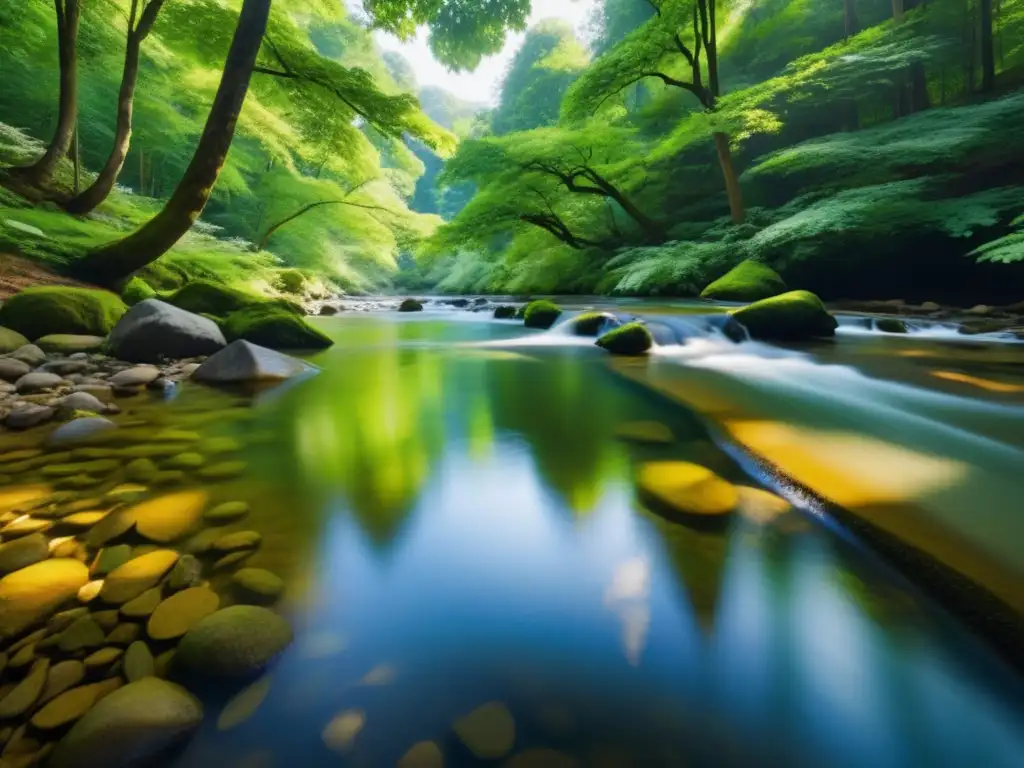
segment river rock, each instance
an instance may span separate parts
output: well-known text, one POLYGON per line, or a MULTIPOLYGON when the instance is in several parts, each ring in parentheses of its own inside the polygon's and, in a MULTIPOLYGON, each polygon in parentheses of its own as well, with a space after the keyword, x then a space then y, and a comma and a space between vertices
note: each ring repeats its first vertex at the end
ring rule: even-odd
POLYGON ((696 521, 710 521, 724 518, 735 510, 739 502, 739 494, 734 486, 707 468, 693 463, 678 461, 657 461, 644 464, 640 469, 636 483, 641 497, 658 509, 671 514, 696 521))
POLYGON ((14 382, 26 375, 32 370, 30 365, 18 359, 8 357, 0 358, 0 379, 10 382, 14 382))
POLYGON ((45 372, 30 372, 19 378, 15 383, 18 394, 30 394, 55 388, 63 383, 63 379, 57 374, 45 372))
POLYGON ((0 354, 6 354, 14 351, 30 343, 26 337, 16 331, 8 328, 0 327, 0 354))
POLYGON ((152 614, 162 600, 162 592, 160 588, 156 587, 147 590, 136 598, 128 602, 121 606, 120 611, 121 615, 127 618, 134 619, 139 619, 147 617, 152 614))
POLYGON ((260 605, 270 604, 279 599, 284 589, 284 583, 278 576, 264 569, 250 567, 240 569, 232 575, 232 585, 243 602, 260 605))
POLYGON ((543 748, 545 749, 532 749, 519 753, 503 763, 501 768, 580 768, 580 763, 576 758, 556 750, 543 748))
POLYGON ((197 585, 201 578, 202 572, 202 565, 198 559, 191 554, 183 554, 172 570, 167 580, 167 588, 173 591, 177 591, 197 585))
POLYGON ((21 715, 29 711, 39 699, 46 684, 50 663, 48 659, 42 658, 37 660, 26 677, 11 690, 0 702, 0 720, 10 719, 21 715))
POLYGON ((70 689, 55 698, 39 710, 31 719, 33 727, 45 731, 63 727, 79 719, 89 711, 99 699, 115 690, 121 685, 119 680, 108 680, 70 689))
MULTIPOLYGON (((88 441, 117 429, 117 424, 105 418, 97 416, 77 418, 60 426, 47 437, 47 445, 55 446, 88 441)), ((68 397, 87 397, 99 404, 95 397, 86 393, 79 392, 68 397)), ((101 412, 106 409, 100 403, 101 411, 91 411, 93 412, 101 412)))
POLYGON ((103 630, 90 616, 83 616, 75 621, 59 635, 57 646, 65 653, 73 653, 84 649, 97 647, 103 644, 106 635, 103 630))
POLYGON ((95 576, 104 576, 130 560, 132 553, 131 545, 125 544, 102 548, 98 553, 91 567, 91 574, 95 576))
POLYGON ((422 741, 410 748, 397 763, 397 768, 443 768, 444 764, 443 754, 440 749, 433 741, 422 741))
POLYGON ((117 388, 140 387, 149 384, 157 379, 160 375, 160 370, 156 367, 152 365, 139 365, 119 372, 110 377, 108 380, 113 387, 117 388))
POLYGON ((49 765, 53 768, 123 768, 152 762, 156 757, 189 736, 199 726, 203 716, 202 704, 182 687, 151 677, 147 677, 124 686, 104 697, 74 725, 68 734, 60 741, 52 754, 49 765))
POLYGON ((121 319, 110 335, 108 343, 112 355, 120 359, 135 362, 155 362, 161 358, 181 358, 210 355, 225 347, 226 341, 216 323, 209 319, 155 299, 147 299, 133 306, 121 319))
POLYGON ((162 549, 135 558, 111 572, 105 580, 99 597, 106 603, 121 604, 129 602, 157 584, 177 562, 179 554, 172 550, 162 549))
POLYGON ((0 575, 16 571, 46 559, 49 555, 48 543, 45 537, 40 534, 33 534, 0 544, 0 575))
POLYGON ((217 526, 226 525, 244 518, 249 512, 249 506, 246 502, 240 501, 229 501, 217 505, 208 510, 204 514, 204 521, 210 525, 217 526))
POLYGON ((39 701, 46 702, 77 685, 85 678, 86 670, 85 666, 80 660, 65 660, 57 663, 50 667, 45 686, 39 701))
POLYGON ((453 728, 459 739, 476 758, 483 760, 491 760, 500 759, 511 751, 515 741, 515 724, 512 716, 505 705, 499 702, 490 702, 479 707, 456 721, 453 728))
POLYGON ((97 414, 101 414, 107 412, 108 405, 93 395, 86 392, 74 392, 66 396, 60 401, 61 410, 71 413, 78 411, 83 411, 97 414))
POLYGON ((99 352, 105 343, 105 337, 89 335, 63 334, 52 334, 37 339, 35 344, 45 352, 71 355, 78 353, 99 352))
POLYGON ((356 738, 365 725, 366 717, 364 712, 356 709, 344 711, 332 718, 322 731, 322 739, 327 747, 333 751, 342 754, 348 752, 352 747, 356 738))
POLYGON ((204 587, 194 587, 174 594, 162 602, 150 617, 147 626, 147 632, 150 638, 156 641, 171 640, 182 636, 203 619, 216 611, 221 601, 217 594, 204 587))
POLYGON ((189 534, 200 524, 208 498, 207 492, 200 490, 189 490, 163 496, 143 502, 131 509, 138 533, 150 540, 159 543, 169 543, 189 534))
POLYGON ((183 638, 177 652, 175 663, 187 671, 208 677, 237 679, 251 677, 261 671, 292 642, 292 629, 287 621, 266 608, 251 606, 233 606, 216 612, 197 623, 183 638))
POLYGON ((615 437, 622 441, 647 445, 670 445, 676 441, 671 429, 663 423, 655 421, 638 421, 622 424, 615 432, 615 437))
POLYGON ((87 656, 83 662, 88 669, 92 671, 106 668, 121 658, 123 654, 123 649, 116 647, 105 647, 87 656))
POLYGON ((210 480, 222 480, 236 477, 244 472, 247 466, 245 462, 238 460, 229 460, 215 463, 202 468, 196 472, 199 477, 210 480))
POLYGON ((18 360, 32 366, 37 366, 46 362, 46 353, 35 344, 26 344, 9 354, 7 358, 18 360))
POLYGON ((257 710, 265 699, 269 692, 271 683, 271 677, 267 675, 246 687, 226 703, 217 721, 217 730, 224 731, 232 729, 248 720, 257 710))
POLYGON ((78 591, 88 580, 88 570, 82 562, 68 558, 60 558, 41 561, 0 578, 0 637, 7 638, 15 636, 45 618, 63 603, 75 597, 78 591))
POLYGON ((47 406, 25 403, 17 403, 7 416, 4 422, 8 428, 18 430, 28 429, 50 420, 56 414, 56 409, 47 406))
POLYGON ((213 542, 212 549, 221 552, 232 552, 237 550, 250 549, 255 549, 259 547, 262 541, 261 535, 255 531, 236 531, 222 536, 213 542))
POLYGON ((297 359, 273 350, 242 340, 236 340, 219 352, 213 355, 195 370, 192 378, 198 381, 215 384, 221 384, 285 380, 294 376, 315 369, 311 366, 297 359))
POLYGON ((146 643, 142 641, 136 641, 129 646, 124 657, 124 670, 125 676, 130 683, 154 675, 155 671, 154 657, 146 643))

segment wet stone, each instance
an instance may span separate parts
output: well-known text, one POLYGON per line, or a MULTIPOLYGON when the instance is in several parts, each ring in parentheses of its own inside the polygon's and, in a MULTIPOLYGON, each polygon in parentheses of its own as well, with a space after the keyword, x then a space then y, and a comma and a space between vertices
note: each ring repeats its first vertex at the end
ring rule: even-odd
POLYGON ((15 382, 24 376, 30 373, 31 367, 28 363, 14 358, 4 357, 0 359, 0 379, 9 382, 15 382))
POLYGON ((259 547, 262 541, 262 537, 258 532, 252 531, 239 531, 226 534, 214 541, 212 549, 219 552, 231 552, 244 549, 255 549, 259 547))
POLYGON ((107 643, 114 646, 125 647, 129 646, 136 641, 141 632, 141 628, 138 624, 130 623, 123 623, 114 628, 106 638, 107 643))
POLYGON ((132 553, 132 549, 130 545, 126 544, 122 544, 109 547, 105 547, 99 551, 94 561, 91 570, 91 574, 99 576, 103 576, 119 567, 131 559, 132 553))
POLYGON ((202 514, 207 504, 207 494, 200 490, 190 490, 163 496, 141 503, 132 508, 132 513, 135 519, 137 531, 146 538, 157 543, 169 543, 187 535, 197 528, 202 518, 202 514))
POLYGON ((45 686, 39 701, 45 703, 69 689, 77 685, 85 678, 86 670, 85 665, 79 660, 65 660, 57 663, 50 667, 45 686))
POLYGON ((41 695, 47 679, 50 664, 48 659, 42 658, 37 660, 26 677, 11 690, 0 702, 0 720, 15 718, 29 711, 36 703, 41 695))
POLYGON ((120 612, 125 618, 134 619, 141 619, 150 616, 155 610, 162 600, 162 592, 160 588, 157 587, 146 590, 143 594, 121 606, 120 612))
POLYGON ((92 527, 86 537, 86 543, 90 546, 96 548, 103 546, 125 534, 135 526, 135 518, 130 508, 122 508, 113 511, 104 516, 102 520, 92 527))
POLYGON ((115 459, 97 459, 92 461, 63 464, 51 464, 43 468, 42 473, 44 477, 62 477, 80 474, 108 474, 120 467, 120 462, 115 459))
POLYGON ((123 649, 116 647, 105 647, 87 656, 84 660, 85 665, 89 670, 102 669, 108 667, 119 659, 124 653, 123 649))
POLYGON ((80 589, 77 596, 79 601, 83 603, 90 603, 98 597, 103 587, 104 581, 101 579, 89 582, 80 589))
POLYGON ((120 615, 118 610, 114 609, 99 611, 94 611, 90 613, 91 618, 106 632, 108 632, 115 628, 119 622, 120 615))
POLYGON ((515 742, 515 723, 506 706, 499 702, 490 702, 479 707, 455 722, 454 730, 459 739, 473 755, 479 759, 492 760, 501 758, 510 752, 515 742))
POLYGON ((125 469, 125 474, 128 479, 139 482, 149 482, 159 471, 157 465, 150 458, 136 458, 129 462, 125 469))
POLYGON ((201 478, 212 480, 228 479, 236 477, 242 474, 246 468, 246 462, 234 460, 215 463, 202 468, 197 473, 201 478))
POLYGON ((0 579, 0 637, 11 637, 47 617, 61 604, 75 596, 88 579, 88 572, 85 565, 73 559, 62 558, 45 560, 10 574, 0 579))
POLYGON ((109 381, 112 386, 117 387, 139 387, 144 386, 155 380, 159 377, 160 373, 159 369, 151 365, 140 365, 119 372, 110 377, 109 381))
POLYGON ((232 586, 242 602, 260 605, 270 605, 279 599, 284 589, 284 582, 277 576, 263 568, 241 568, 232 575, 232 586))
POLYGON ((116 680, 109 680, 70 689, 59 695, 39 710, 31 719, 32 727, 45 731, 60 728, 78 720, 90 710, 100 698, 116 689, 121 684, 116 680))
POLYGON ((172 550, 158 550, 133 559, 111 572, 107 577, 100 595, 104 602, 115 604, 126 603, 157 584, 178 561, 178 553, 172 550))
POLYGON ((184 471, 180 470, 160 470, 152 476, 150 482, 155 486, 165 487, 170 486, 181 485, 185 483, 187 477, 184 471))
POLYGON ((36 657, 36 642, 31 642, 22 647, 10 658, 9 667, 12 670, 20 670, 29 667, 36 657))
MULTIPOLYGON (((77 418, 57 428, 47 439, 47 445, 60 445, 92 440, 99 436, 117 429, 117 425, 104 417, 91 417, 77 418)), ((74 397, 86 395, 84 393, 77 393, 74 397)))
POLYGON ((52 526, 52 522, 47 520, 41 520, 26 516, 22 516, 0 529, 0 534, 6 539, 11 539, 32 534, 40 533, 47 530, 52 526))
POLYGON ((103 511, 96 510, 90 511, 79 512, 68 515, 60 520, 60 525, 64 527, 68 527, 79 530, 83 530, 90 529, 104 519, 108 513, 103 511))
POLYGON ((213 569, 216 572, 228 570, 242 563, 254 554, 255 550, 248 549, 246 550, 241 550, 225 555, 214 562, 213 569))
POLYGON ((272 678, 268 674, 245 688, 228 701, 217 720, 217 730, 224 731, 232 729, 242 724, 254 714, 265 699, 269 692, 272 678))
POLYGON ((46 559, 49 555, 48 544, 45 537, 40 534, 31 534, 0 545, 0 574, 4 574, 19 570, 23 568, 46 559))
POLYGON ((208 510, 204 514, 204 519, 208 524, 216 526, 226 525, 240 520, 247 516, 249 512, 249 506, 246 502, 240 501, 229 501, 217 505, 208 510))
POLYGON ((101 627, 90 617, 83 617, 76 620, 66 629, 61 634, 58 641, 58 646, 63 653, 71 653, 85 649, 99 647, 104 643, 105 634, 101 627))
POLYGON ((162 602, 148 619, 147 632, 150 638, 157 641, 170 640, 184 635, 203 619, 215 612, 219 606, 220 598, 211 590, 196 586, 177 593, 162 602))
POLYGON ((18 430, 28 429, 51 420, 56 413, 56 409, 48 406, 32 404, 18 404, 7 416, 4 423, 8 428, 18 430))
POLYGON ((292 629, 286 620, 265 608, 250 606, 232 606, 211 614, 192 627, 182 640, 177 652, 176 663, 189 672, 216 678, 245 678, 254 675, 263 669, 292 642, 292 629))
POLYGON ((365 713, 360 710, 348 710, 338 714, 327 725, 322 732, 322 738, 326 746, 333 751, 342 754, 349 751, 353 746, 356 738, 363 728, 366 721, 365 713))
POLYGON ((58 634, 69 627, 74 621, 80 618, 89 616, 89 611, 87 607, 82 606, 62 611, 52 616, 47 624, 46 630, 50 634, 58 634))
POLYGON ((193 555, 185 554, 178 561, 168 577, 167 585, 170 590, 177 591, 196 585, 202 577, 202 566, 199 560, 193 555))
POLYGON ((443 754, 436 743, 428 741, 424 741, 416 744, 406 752, 397 764, 397 768, 443 768, 444 764, 443 754))
POLYGON ((155 663, 154 658, 146 643, 141 641, 134 641, 128 648, 124 656, 124 671, 126 679, 130 682, 155 675, 155 663))

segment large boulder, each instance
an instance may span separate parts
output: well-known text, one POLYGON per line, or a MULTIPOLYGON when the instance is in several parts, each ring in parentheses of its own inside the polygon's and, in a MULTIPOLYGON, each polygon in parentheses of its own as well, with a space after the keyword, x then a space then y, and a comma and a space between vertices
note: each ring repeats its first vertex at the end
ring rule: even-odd
POLYGON ((767 340, 796 340, 833 336, 838 323, 833 316, 829 314, 821 300, 815 294, 802 290, 797 290, 755 302, 732 312, 733 317, 744 326, 753 338, 767 340))
POLYGON ((236 340, 220 351, 210 357, 193 373, 192 378, 197 381, 218 384, 225 384, 284 380, 313 369, 313 367, 297 359, 244 340, 236 340))
POLYGON ((226 346, 224 335, 213 321, 156 299, 148 299, 137 304, 128 311, 110 334, 108 344, 111 354, 121 359, 136 362, 154 362, 161 358, 179 358, 210 355, 226 346))
POLYGON ((33 340, 52 334, 78 334, 100 336, 106 336, 128 309, 118 295, 102 290, 57 286, 41 286, 27 288, 5 301, 0 309, 0 325, 14 330, 33 340))
POLYGON ((255 676, 274 660, 292 642, 292 629, 287 621, 266 608, 236 605, 213 613, 191 628, 181 641, 175 659, 175 664, 187 672, 213 678, 243 679, 255 676))
POLYGON ((333 342, 329 337, 305 321, 302 317, 269 304, 263 304, 249 307, 229 314, 222 324, 226 336, 232 341, 241 339, 267 347, 278 349, 322 349, 331 346, 333 342))
POLYGON ((751 302, 775 296, 786 291, 787 287, 781 276, 768 266, 753 260, 745 260, 721 277, 708 285, 701 294, 701 298, 724 301, 751 302))
POLYGON ((91 768, 95 766, 118 768, 147 764, 189 736, 202 722, 203 710, 200 701, 180 686, 152 677, 147 677, 130 683, 105 696, 75 724, 54 750, 48 765, 52 768, 91 768))
POLYGON ((631 322, 614 329, 604 334, 597 340, 596 344, 612 354, 627 356, 638 356, 647 353, 653 345, 653 338, 649 330, 643 323, 631 322))
POLYGON ((560 307, 554 303, 546 300, 537 300, 530 303, 525 307, 523 316, 525 327, 533 328, 546 329, 550 328, 557 320, 562 313, 560 307))

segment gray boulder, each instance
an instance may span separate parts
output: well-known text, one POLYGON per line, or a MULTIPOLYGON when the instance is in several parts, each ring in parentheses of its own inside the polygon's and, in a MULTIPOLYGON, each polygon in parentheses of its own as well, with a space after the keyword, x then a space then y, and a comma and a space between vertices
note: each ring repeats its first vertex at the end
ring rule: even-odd
POLYGON ((182 358, 209 355, 225 347, 226 341, 218 326, 209 319, 155 299, 147 299, 133 306, 119 321, 108 338, 108 346, 112 355, 117 358, 134 362, 154 362, 162 358, 182 358))
POLYGON ((316 369, 302 361, 270 349, 256 345, 244 340, 236 340, 224 349, 208 358, 192 375, 193 380, 210 383, 219 384, 285 380, 302 373, 316 369))
POLYGON ((82 411, 100 414, 107 412, 108 406, 94 395, 86 391, 76 391, 62 398, 60 404, 61 410, 67 412, 82 411))
POLYGON ((75 724, 54 750, 48 765, 52 768, 93 768, 97 766, 116 768, 148 764, 163 753, 190 736, 202 721, 203 709, 199 701, 182 687, 153 677, 146 677, 130 683, 104 697, 75 724))
POLYGON ((62 377, 56 374, 47 372, 30 372, 18 379, 15 384, 19 394, 29 394, 54 388, 63 383, 62 377))

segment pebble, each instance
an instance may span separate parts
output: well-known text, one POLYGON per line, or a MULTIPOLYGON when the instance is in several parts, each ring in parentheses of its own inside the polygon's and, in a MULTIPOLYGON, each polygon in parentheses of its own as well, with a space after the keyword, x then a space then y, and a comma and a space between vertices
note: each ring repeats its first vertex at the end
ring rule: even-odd
POLYGON ((40 698, 41 703, 50 700, 67 690, 77 685, 85 678, 86 670, 85 666, 80 660, 67 660, 56 663, 50 668, 44 689, 40 698))
POLYGON ((78 591, 88 580, 88 570, 84 564, 69 558, 51 558, 7 575, 0 579, 0 605, 3 609, 0 613, 0 637, 12 637, 47 617, 59 606, 76 595, 78 591))
POLYGON ((204 514, 204 520, 211 525, 217 526, 229 524, 240 520, 247 516, 249 512, 249 506, 246 502, 240 501, 229 501, 217 505, 208 510, 204 514))
POLYGON ((100 594, 104 584, 104 579, 94 580, 89 582, 80 589, 77 596, 80 602, 85 603, 93 602, 100 594))
POLYGON ((77 418, 60 426, 47 437, 47 445, 54 446, 80 442, 94 439, 98 435, 102 435, 112 432, 118 428, 115 423, 105 418, 98 416, 94 417, 85 417, 77 418))
POLYGON ((140 387, 150 383, 159 377, 160 373, 159 369, 151 365, 139 365, 119 372, 108 378, 112 386, 124 388, 129 387, 140 387))
POLYGON ((444 763, 442 751, 433 741, 422 741, 410 748, 397 763, 397 768, 443 768, 444 763))
POLYGON ((162 602, 151 615, 147 623, 147 633, 150 638, 157 641, 169 640, 183 636, 194 626, 202 620, 216 611, 220 603, 218 595, 209 589, 201 587, 194 587, 174 594, 162 602))
POLYGON ((272 678, 268 675, 263 677, 245 688, 228 701, 217 720, 217 730, 224 731, 232 729, 248 720, 256 711, 265 699, 269 692, 272 678))
POLYGON ((66 629, 60 635, 57 643, 60 650, 66 653, 73 653, 80 650, 102 646, 104 642, 105 634, 102 628, 90 617, 82 617, 77 619, 66 629))
POLYGON ((135 525, 135 519, 130 508, 120 508, 107 514, 91 528, 86 536, 86 542, 90 547, 98 548, 114 540, 130 531, 135 525))
POLYGON ((241 474, 245 469, 247 465, 242 461, 234 460, 221 462, 209 465, 200 469, 197 473, 201 478, 214 480, 234 478, 241 474))
POLYGON ((19 348, 6 356, 7 358, 19 360, 31 366, 37 366, 46 362, 46 354, 39 346, 32 344, 28 344, 19 348))
POLYGON ((477 759, 488 760, 500 759, 510 752, 515 742, 515 723, 506 706, 499 702, 490 702, 479 707, 456 721, 454 725, 454 730, 459 739, 477 759))
POLYGON ((129 462, 125 469, 126 477, 130 480, 141 482, 148 482, 158 473, 158 467, 150 458, 137 458, 129 462))
POLYGON ((255 549, 259 547, 262 541, 262 537, 258 532, 252 531, 239 531, 226 534, 217 539, 213 542, 212 549, 221 552, 232 552, 236 550, 247 549, 255 549))
POLYGON ((108 513, 101 511, 88 511, 84 512, 79 512, 68 515, 60 520, 60 525, 82 530, 89 529, 104 519, 108 513))
POLYGON ((153 613, 162 600, 162 593, 160 587, 155 587, 145 591, 144 593, 121 606, 120 611, 121 615, 127 618, 138 619, 145 618, 153 613))
POLYGON ((50 420, 56 414, 56 409, 48 406, 19 403, 7 416, 4 422, 8 428, 18 430, 28 429, 50 420))
POLYGON ((124 656, 124 673, 128 681, 132 682, 155 674, 155 665, 154 658, 146 643, 142 641, 135 641, 128 648, 124 656))
POLYGON ((167 460, 166 466, 173 469, 194 469, 203 466, 206 460, 201 454, 193 452, 184 452, 173 456, 167 460))
POLYGON ((31 719, 32 726, 41 730, 53 730, 67 725, 83 717, 96 703, 99 699, 120 687, 120 682, 117 678, 70 689, 59 695, 39 710, 31 719))
POLYGON ((114 604, 126 603, 157 584, 177 562, 179 554, 172 550, 162 549, 133 559, 111 572, 105 580, 100 596, 104 602, 114 604))
POLYGON ((42 694, 48 675, 50 663, 48 659, 42 658, 37 660, 26 677, 11 690, 0 702, 0 719, 9 719, 17 717, 29 711, 36 703, 42 694))
POLYGON ((225 555, 214 562, 213 569, 215 572, 227 570, 245 561, 255 553, 255 550, 248 549, 246 550, 241 550, 225 555))
POLYGON ((172 570, 167 581, 168 588, 173 591, 181 590, 198 584, 202 574, 202 565, 196 557, 190 554, 183 554, 172 570))
POLYGON ((131 545, 125 544, 101 548, 95 558, 90 570, 91 574, 95 576, 104 576, 115 569, 119 567, 131 559, 132 553, 131 545))
POLYGON ((132 514, 135 520, 138 533, 150 540, 159 543, 168 543, 187 535, 198 527, 208 500, 207 492, 200 490, 189 490, 163 496, 143 502, 132 508, 132 514))
POLYGON ((13 539, 17 537, 38 533, 48 530, 52 526, 52 522, 45 520, 36 519, 26 515, 17 518, 13 521, 0 529, 0 534, 7 539, 13 539))
POLYGON ((84 660, 84 663, 88 669, 92 670, 105 668, 109 666, 119 659, 124 653, 123 649, 116 647, 105 647, 87 656, 84 660))
POLYGON ((46 559, 49 555, 48 542, 42 534, 31 534, 14 540, 0 544, 0 574, 4 574, 19 570, 28 566, 46 559))
POLYGON ((56 374, 44 372, 30 372, 19 378, 15 383, 16 389, 19 394, 30 394, 47 390, 57 387, 63 383, 62 377, 56 374))
POLYGON ((120 616, 118 609, 110 609, 101 611, 94 611, 89 614, 94 621, 107 633, 112 630, 119 624, 120 616))
POLYGON ((250 567, 241 569, 235 572, 232 577, 232 583, 242 602, 263 605, 271 604, 279 599, 284 589, 284 582, 277 576, 271 572, 264 569, 250 567))
POLYGON ((134 623, 122 623, 113 629, 107 636, 106 641, 108 644, 116 646, 129 646, 138 639, 141 630, 139 625, 134 623))
POLYGON ((13 358, 5 357, 0 359, 0 379, 10 382, 15 382, 31 372, 31 366, 23 361, 13 358))
POLYGON ((350 750, 356 738, 365 725, 366 718, 364 713, 359 710, 349 710, 336 715, 327 725, 322 732, 322 738, 326 746, 334 752, 344 753, 350 750))

